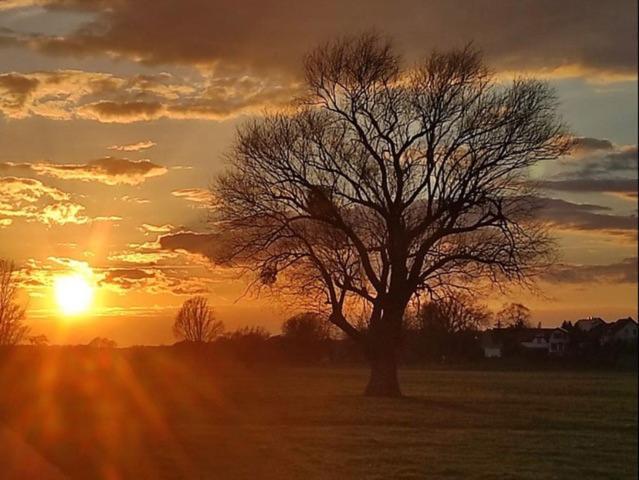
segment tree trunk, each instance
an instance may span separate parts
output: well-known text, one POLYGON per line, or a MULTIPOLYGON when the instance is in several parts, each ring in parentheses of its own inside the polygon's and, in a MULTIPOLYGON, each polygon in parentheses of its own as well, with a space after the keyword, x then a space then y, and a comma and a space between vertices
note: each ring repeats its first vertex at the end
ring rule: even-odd
POLYGON ((401 395, 397 373, 397 361, 395 348, 391 339, 382 339, 382 342, 375 342, 368 345, 368 359, 371 367, 369 382, 365 391, 365 396, 390 397, 400 397, 401 395))

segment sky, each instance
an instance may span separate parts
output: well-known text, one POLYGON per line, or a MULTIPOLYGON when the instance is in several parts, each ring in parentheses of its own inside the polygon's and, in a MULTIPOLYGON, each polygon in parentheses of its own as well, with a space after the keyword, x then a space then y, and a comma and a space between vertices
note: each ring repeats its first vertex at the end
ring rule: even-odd
POLYGON ((249 118, 283 106, 302 91, 300 67, 304 52, 320 43, 348 34, 374 29, 392 38, 409 63, 418 61, 434 49, 445 50, 474 42, 500 80, 528 74, 545 79, 557 90, 560 112, 578 141, 570 156, 536 166, 531 175, 542 186, 546 204, 543 214, 559 244, 559 260, 540 281, 538 294, 515 290, 506 296, 479 299, 496 308, 505 302, 520 301, 531 309, 534 321, 549 326, 593 315, 610 320, 637 315, 637 10, 636 1, 428 0, 327 0, 322 2, 193 0, 0 0, 0 257, 15 261, 32 332, 46 335, 52 343, 85 343, 97 336, 107 336, 122 345, 172 343, 171 326, 178 306, 191 295, 205 295, 229 329, 260 324, 274 332, 291 312, 270 299, 246 294, 246 282, 234 271, 212 265, 207 259, 209 184, 220 170, 237 126, 249 118), (84 276, 96 286, 92 309, 72 319, 61 314, 54 300, 54 279, 71 271, 84 276))

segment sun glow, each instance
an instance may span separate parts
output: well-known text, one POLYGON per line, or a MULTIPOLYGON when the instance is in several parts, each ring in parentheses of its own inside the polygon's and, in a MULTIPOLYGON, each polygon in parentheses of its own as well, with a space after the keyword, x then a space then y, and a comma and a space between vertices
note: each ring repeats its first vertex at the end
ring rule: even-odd
POLYGON ((84 276, 75 272, 75 274, 61 275, 55 278, 54 283, 54 294, 57 305, 62 314, 69 316, 78 315, 87 311, 91 306, 94 294, 94 288, 84 276))

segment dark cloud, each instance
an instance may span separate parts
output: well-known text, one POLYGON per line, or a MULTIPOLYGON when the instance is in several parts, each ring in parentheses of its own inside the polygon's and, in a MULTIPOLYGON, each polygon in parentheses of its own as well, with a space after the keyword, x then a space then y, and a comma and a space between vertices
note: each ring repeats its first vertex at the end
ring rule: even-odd
POLYGON ((133 290, 142 290, 148 293, 155 294, 192 295, 208 293, 211 280, 207 278, 190 275, 182 269, 135 268, 117 268, 106 271, 100 281, 100 285, 122 292, 133 290))
POLYGON ((613 150, 613 143, 606 139, 600 139, 589 137, 575 137, 573 146, 574 150, 581 152, 589 152, 601 150, 613 150))
POLYGON ((634 257, 625 259, 617 263, 601 265, 559 265, 553 268, 544 276, 544 280, 555 283, 585 283, 600 282, 637 283, 638 279, 638 258, 634 257))
POLYGON ((608 179, 586 178, 578 178, 580 179, 557 180, 548 180, 535 182, 541 188, 549 190, 571 192, 590 192, 613 193, 618 193, 627 196, 636 196, 638 187, 639 179, 608 179))
POLYGON ((31 94, 37 89, 39 82, 38 78, 33 78, 16 73, 8 73, 4 74, 0 74, 0 111, 20 111, 31 94))
POLYGON ((220 247, 219 242, 219 235, 215 234, 209 234, 190 232, 180 232, 161 236, 158 239, 161 248, 168 250, 179 250, 202 255, 210 259, 214 260, 217 256, 220 247))
POLYGON ((636 75, 637 41, 636 1, 618 0, 604 2, 597 0, 530 0, 514 2, 509 0, 467 0, 463 2, 444 0, 371 0, 308 2, 289 0, 262 1, 250 0, 241 4, 228 0, 185 0, 176 5, 175 0, 36 0, 49 8, 90 11, 98 14, 94 21, 63 37, 32 36, 26 40, 29 45, 49 53, 82 55, 100 52, 123 56, 150 63, 222 64, 226 68, 254 66, 289 70, 299 64, 300 57, 311 45, 347 33, 378 27, 394 37, 415 58, 431 47, 447 47, 473 40, 484 48, 494 64, 503 69, 538 68, 580 68, 607 73, 636 75))
POLYGON ((102 101, 90 104, 83 107, 84 112, 96 119, 105 122, 120 122, 125 123, 129 121, 151 120, 159 117, 163 107, 161 103, 153 101, 135 101, 127 102, 102 101))
POLYGON ((562 169, 558 176, 563 180, 591 179, 624 180, 636 179, 638 162, 638 145, 614 145, 609 140, 583 137, 575 139, 575 145, 571 155, 563 158, 559 163, 562 169))
POLYGON ((610 208, 601 206, 589 204, 578 204, 559 199, 541 198, 539 202, 540 207, 539 217, 560 229, 599 232, 603 234, 614 234, 627 236, 633 239, 637 237, 638 220, 636 216, 629 216, 609 214, 610 208))

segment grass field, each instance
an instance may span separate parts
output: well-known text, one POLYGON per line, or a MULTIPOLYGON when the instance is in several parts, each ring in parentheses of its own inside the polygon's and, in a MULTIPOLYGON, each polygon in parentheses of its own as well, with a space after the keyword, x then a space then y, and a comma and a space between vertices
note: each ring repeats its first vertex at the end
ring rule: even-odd
POLYGON ((7 355, 0 364, 0 465, 5 466, 0 478, 173 479, 387 479, 398 478, 469 479, 616 479, 637 478, 637 373, 581 372, 503 372, 406 369, 400 377, 407 398, 390 400, 360 397, 367 373, 365 369, 277 368, 245 369, 235 365, 207 365, 166 354, 68 353, 53 350, 46 353, 7 355))

